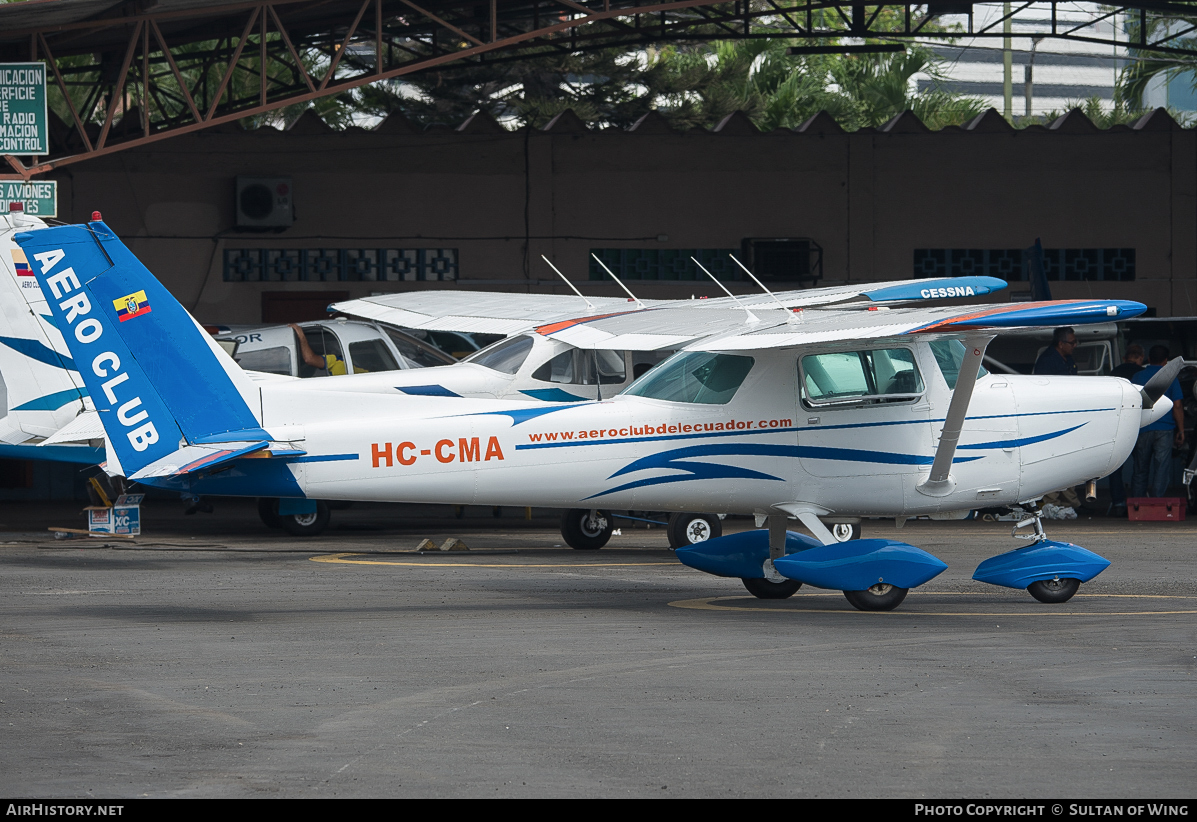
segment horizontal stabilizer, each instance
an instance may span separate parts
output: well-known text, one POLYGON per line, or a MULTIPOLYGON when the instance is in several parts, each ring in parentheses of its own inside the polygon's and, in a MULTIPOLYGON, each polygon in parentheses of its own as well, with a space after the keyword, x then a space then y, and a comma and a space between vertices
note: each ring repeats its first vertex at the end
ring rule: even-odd
POLYGON ((245 457, 301 456, 307 452, 288 443, 265 441, 240 441, 200 445, 187 445, 133 473, 128 479, 137 480, 182 475, 245 457))
POLYGON ((44 440, 38 447, 48 446, 62 443, 87 442, 93 440, 103 440, 105 433, 98 412, 94 411, 85 411, 77 416, 70 422, 51 436, 44 440))

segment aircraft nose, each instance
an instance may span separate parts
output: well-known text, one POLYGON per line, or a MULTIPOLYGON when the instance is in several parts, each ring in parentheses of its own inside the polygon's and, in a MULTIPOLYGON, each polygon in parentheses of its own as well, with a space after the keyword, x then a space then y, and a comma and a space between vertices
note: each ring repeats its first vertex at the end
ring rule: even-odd
POLYGON ((1146 397, 1145 399, 1140 391, 1139 396, 1141 408, 1139 427, 1141 428, 1151 424, 1165 417, 1172 412, 1173 405, 1173 400, 1166 395, 1161 396, 1155 401, 1154 405, 1147 405, 1146 397))

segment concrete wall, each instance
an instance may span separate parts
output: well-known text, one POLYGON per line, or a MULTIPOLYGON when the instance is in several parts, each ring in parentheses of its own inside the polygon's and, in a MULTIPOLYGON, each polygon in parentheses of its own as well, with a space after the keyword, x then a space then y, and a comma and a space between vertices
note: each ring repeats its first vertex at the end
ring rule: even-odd
MULTIPOLYGON (((1182 130, 1160 110, 1135 125, 1100 131, 1076 111, 1046 128, 1011 129, 992 111, 965 127, 929 132, 909 113, 880 129, 845 134, 824 114, 797 131, 759 132, 738 115, 715 131, 674 132, 652 114, 631 131, 589 131, 567 112, 547 129, 507 132, 480 116, 456 130, 441 126, 419 131, 395 116, 374 131, 334 132, 308 114, 289 132, 219 128, 70 166, 60 173, 60 218, 82 222, 96 209, 201 322, 258 322, 261 291, 348 289, 353 296, 418 287, 566 292, 539 258, 544 253, 573 279, 586 281, 590 248, 736 248, 743 237, 812 237, 825 248, 825 283, 911 278, 915 248, 1021 248, 1041 237, 1046 248, 1136 248, 1136 282, 1052 282, 1054 296, 1141 299, 1163 315, 1197 313, 1197 132, 1182 130), (244 283, 222 280, 225 248, 298 248, 361 246, 458 248, 459 282, 244 283), (251 233, 235 227, 234 179, 237 175, 292 176, 297 220, 282 233, 251 233)), ((677 297, 718 293, 713 283, 637 282, 632 287, 643 297, 677 297)), ((584 292, 617 295, 615 284, 584 283, 584 292)))

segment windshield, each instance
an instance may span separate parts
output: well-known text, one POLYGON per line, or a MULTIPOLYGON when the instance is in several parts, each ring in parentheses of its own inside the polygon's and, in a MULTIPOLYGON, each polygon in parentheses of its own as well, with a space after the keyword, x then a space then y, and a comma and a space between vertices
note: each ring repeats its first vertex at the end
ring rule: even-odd
POLYGON ((688 352, 678 355, 652 370, 630 387, 625 393, 632 395, 675 402, 707 404, 725 404, 731 400, 755 363, 752 357, 704 352, 688 352))
POLYGON ((424 346, 404 333, 383 327, 385 331, 404 359, 409 363, 409 367, 432 367, 452 364, 456 362, 452 357, 438 350, 424 346))
POLYGON ((522 335, 516 337, 505 339, 463 360, 503 373, 513 375, 517 373, 531 351, 533 344, 532 336, 522 335))

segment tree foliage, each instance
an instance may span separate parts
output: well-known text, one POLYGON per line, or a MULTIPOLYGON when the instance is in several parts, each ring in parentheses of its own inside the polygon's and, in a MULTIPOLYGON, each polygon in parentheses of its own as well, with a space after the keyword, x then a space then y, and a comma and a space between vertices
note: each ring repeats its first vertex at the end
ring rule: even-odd
POLYGON ((650 110, 657 110, 676 128, 712 127, 733 111, 743 111, 762 129, 793 128, 823 109, 848 130, 879 125, 910 108, 932 129, 964 122, 985 109, 981 100, 952 93, 943 87, 942 61, 927 47, 913 44, 905 53, 845 55, 789 55, 790 39, 732 40, 638 51, 612 49, 444 69, 362 89, 358 96, 362 110, 381 117, 397 110, 417 122, 459 122, 480 109, 509 124, 542 126, 567 108, 594 126, 628 127, 650 110), (919 77, 929 87, 919 91, 919 77))

